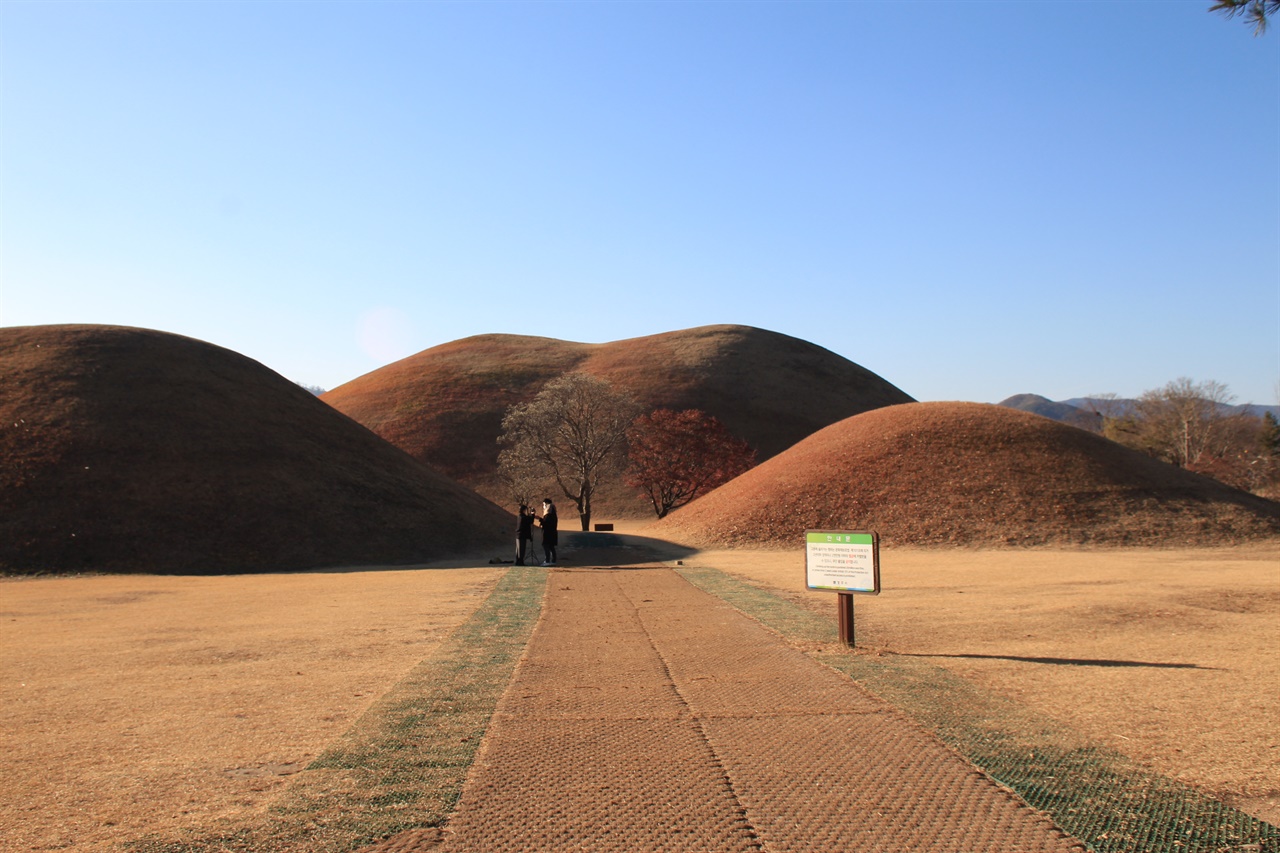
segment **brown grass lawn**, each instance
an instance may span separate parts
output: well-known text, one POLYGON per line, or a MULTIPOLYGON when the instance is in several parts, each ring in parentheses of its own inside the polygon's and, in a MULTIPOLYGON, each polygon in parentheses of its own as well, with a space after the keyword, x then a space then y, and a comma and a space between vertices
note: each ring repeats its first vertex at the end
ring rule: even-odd
MULTIPOLYGON (((1203 789, 1215 797, 1271 823, 1280 825, 1280 550, 1278 544, 1221 549, 1169 550, 1128 549, 1076 551, 884 550, 881 555, 882 594, 855 596, 855 633, 860 653, 920 656, 1063 723, 1096 744, 1108 746, 1159 773, 1203 789)), ((755 583, 789 592, 787 596, 836 619, 835 594, 804 590, 804 553, 797 552, 704 552, 685 563, 716 567, 755 583)))
MULTIPOLYGON (((290 776, 331 743, 477 607, 501 573, 488 567, 218 577, 95 576, 0 581, 0 724, 8 766, 0 807, 5 849, 107 851, 146 834, 209 826, 223 817, 246 822, 269 807, 290 776)), ((857 597, 857 630, 862 653, 918 655, 1043 713, 1161 773, 1194 784, 1269 822, 1280 822, 1280 618, 1280 548, 1279 544, 1215 550, 885 550, 882 554, 883 595, 857 597)), ((715 551, 684 558, 686 564, 718 568, 835 615, 832 594, 804 591, 803 554, 797 551, 715 551)))
POLYGON ((209 826, 220 818, 246 819, 266 808, 277 791, 419 661, 429 656, 446 634, 475 610, 501 573, 490 568, 202 577, 100 576, 2 581, 0 585, 0 727, 4 740, 6 778, 0 802, 3 849, 105 851, 150 832, 209 826))

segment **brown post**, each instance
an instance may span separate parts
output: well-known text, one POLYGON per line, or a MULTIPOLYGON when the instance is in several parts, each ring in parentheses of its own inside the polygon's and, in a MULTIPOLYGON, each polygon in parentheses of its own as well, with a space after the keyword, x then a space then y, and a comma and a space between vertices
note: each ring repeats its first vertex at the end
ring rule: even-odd
POLYGON ((839 639, 842 643, 851 648, 855 646, 854 620, 854 595, 850 593, 838 593, 837 598, 839 639))

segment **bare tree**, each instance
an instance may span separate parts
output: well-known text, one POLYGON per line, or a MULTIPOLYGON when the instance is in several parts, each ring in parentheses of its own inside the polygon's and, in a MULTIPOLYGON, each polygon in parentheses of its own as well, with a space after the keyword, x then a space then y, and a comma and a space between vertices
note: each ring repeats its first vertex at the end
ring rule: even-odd
POLYGON ((1087 406, 1086 419, 1093 422, 1090 430, 1098 432, 1114 441, 1125 444, 1132 443, 1125 440, 1126 436, 1136 432, 1136 421, 1131 403, 1121 399, 1114 393, 1109 392, 1090 396, 1084 399, 1087 406))
POLYGON ((545 494, 547 485, 551 480, 551 472, 528 444, 509 446, 500 451, 498 459, 498 475, 509 497, 516 506, 525 505, 534 505, 545 494))
POLYGON ((1235 487, 1268 497, 1275 493, 1280 467, 1280 423, 1268 412, 1263 418, 1250 413, 1249 408, 1231 406, 1235 398, 1224 384, 1215 381, 1197 382, 1181 377, 1158 389, 1146 391, 1138 400, 1124 400, 1111 393, 1088 397, 1089 410, 1100 419, 1102 434, 1113 441, 1188 470, 1204 474, 1235 487))
POLYGON ((1200 459, 1187 465, 1188 469, 1214 478, 1237 488, 1270 497, 1276 478, 1277 448, 1280 444, 1280 425, 1268 411, 1264 417, 1242 414, 1223 419, 1216 449, 1202 455, 1200 459))
POLYGON ((1227 453, 1230 438, 1235 431, 1228 428, 1230 417, 1228 406, 1235 399, 1226 385, 1212 380, 1197 383, 1183 376, 1159 389, 1145 392, 1137 402, 1137 412, 1140 423, 1139 437, 1147 452, 1181 467, 1194 466, 1209 457, 1219 457, 1227 453))
MULTIPOLYGON (((563 494, 577 505, 583 531, 590 529, 593 497, 601 476, 618 469, 624 455, 627 429, 640 409, 631 397, 615 390, 607 381, 581 373, 571 373, 549 382, 532 401, 511 407, 504 418, 499 442, 508 447, 500 456, 514 466, 534 470, 539 466, 553 479, 563 494)), ((517 476, 519 472, 513 469, 507 476, 517 476)))

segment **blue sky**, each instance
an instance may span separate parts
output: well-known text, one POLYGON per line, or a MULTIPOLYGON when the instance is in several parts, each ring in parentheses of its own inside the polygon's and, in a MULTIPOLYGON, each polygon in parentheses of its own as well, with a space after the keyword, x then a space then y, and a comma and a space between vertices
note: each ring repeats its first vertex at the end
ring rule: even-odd
POLYGON ((0 1, 0 325, 109 322, 196 336, 247 355, 296 381, 330 388, 419 350, 474 334, 503 331, 598 343, 716 323, 748 324, 807 339, 865 366, 919 399, 994 402, 1024 391, 1059 399, 1108 391, 1129 397, 1181 377, 1226 383, 1240 402, 1277 403, 1280 383, 1280 28, 1257 39, 1246 24, 1206 12, 1210 0, 854 2, 28 2, 0 1))

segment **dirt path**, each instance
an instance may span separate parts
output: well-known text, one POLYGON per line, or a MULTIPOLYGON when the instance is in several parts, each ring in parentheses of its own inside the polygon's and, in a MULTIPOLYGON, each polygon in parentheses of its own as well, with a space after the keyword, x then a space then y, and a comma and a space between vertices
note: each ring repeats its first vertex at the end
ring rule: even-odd
POLYGON ((445 830, 396 837, 375 848, 382 851, 568 850, 619 851, 825 851, 847 849, 934 851, 1063 851, 1083 849, 1044 817, 998 786, 898 712, 789 646, 755 622, 666 569, 558 570, 551 573, 542 618, 498 708, 456 810, 445 830))

